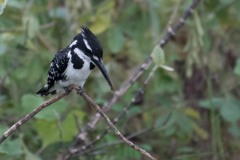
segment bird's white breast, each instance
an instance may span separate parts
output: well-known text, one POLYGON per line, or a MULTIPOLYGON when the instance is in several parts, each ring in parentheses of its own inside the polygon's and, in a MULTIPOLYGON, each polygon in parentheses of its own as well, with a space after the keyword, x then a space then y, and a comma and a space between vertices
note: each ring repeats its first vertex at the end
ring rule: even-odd
POLYGON ((68 55, 69 59, 68 65, 65 71, 66 79, 67 80, 60 81, 58 82, 60 86, 64 87, 68 87, 68 86, 73 84, 76 85, 80 86, 82 88, 91 71, 90 68, 90 61, 89 57, 85 57, 87 56, 83 54, 82 51, 77 48, 73 50, 75 51, 74 52, 82 59, 84 63, 82 68, 80 69, 76 69, 73 67, 72 58, 72 57, 69 51, 68 55))

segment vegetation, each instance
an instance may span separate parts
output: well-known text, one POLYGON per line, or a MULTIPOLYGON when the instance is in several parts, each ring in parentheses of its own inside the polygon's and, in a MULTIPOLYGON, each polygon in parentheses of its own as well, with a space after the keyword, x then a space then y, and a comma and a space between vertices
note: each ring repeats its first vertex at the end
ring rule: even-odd
MULTIPOLYGON (((52 96, 41 98, 35 94, 46 82, 48 68, 51 60, 56 52, 70 43, 74 35, 80 31, 80 26, 88 26, 97 36, 104 48, 104 60, 110 76, 116 88, 120 88, 123 84, 135 71, 151 53, 156 61, 124 95, 107 114, 112 119, 118 116, 132 99, 152 71, 153 75, 146 87, 145 91, 129 109, 115 126, 121 131, 124 135, 159 159, 188 160, 218 160, 228 159, 235 160, 239 159, 240 141, 240 94, 239 90, 240 60, 238 53, 240 49, 239 13, 240 1, 234 0, 202 0, 192 17, 187 20, 186 24, 166 46, 163 50, 154 47, 165 33, 169 25, 175 24, 193 0, 139 0, 127 1, 121 0, 87 1, 83 0, 73 1, 66 1, 0 0, 0 131, 1 135, 13 124, 52 96), (160 67, 155 71, 157 62, 163 64, 163 59, 168 66, 175 68, 175 72, 170 72, 160 67)), ((78 133, 94 115, 95 111, 78 95, 73 93, 43 110, 0 145, 0 159, 7 160, 41 160, 60 159, 73 144, 78 133)), ((103 160, 120 159, 141 159, 142 155, 120 141, 113 133, 109 132, 106 136, 95 144, 90 149, 70 159, 99 159, 103 160)), ((113 95, 99 70, 95 69, 90 76, 84 87, 85 91, 101 106, 113 95)), ((101 120, 88 134, 86 142, 90 143, 98 135, 105 131, 106 123, 101 120)), ((73 145, 81 147, 85 142, 73 145)))

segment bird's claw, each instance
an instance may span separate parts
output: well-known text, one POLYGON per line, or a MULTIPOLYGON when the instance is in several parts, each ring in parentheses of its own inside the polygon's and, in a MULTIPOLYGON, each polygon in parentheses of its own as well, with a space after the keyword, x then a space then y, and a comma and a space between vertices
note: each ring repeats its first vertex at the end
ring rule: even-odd
POLYGON ((82 95, 84 91, 81 87, 80 87, 76 90, 77 94, 82 95))

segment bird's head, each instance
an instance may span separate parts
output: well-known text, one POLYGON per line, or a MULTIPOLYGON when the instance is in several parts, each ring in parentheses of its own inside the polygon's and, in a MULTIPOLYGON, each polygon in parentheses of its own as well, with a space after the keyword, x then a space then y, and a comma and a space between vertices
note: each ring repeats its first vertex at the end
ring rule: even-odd
POLYGON ((84 57, 90 61, 99 68, 102 73, 104 77, 108 83, 111 89, 114 90, 113 86, 107 72, 105 67, 103 63, 102 56, 103 58, 103 52, 102 47, 99 41, 95 35, 87 28, 86 27, 82 27, 81 32, 77 35, 75 36, 73 41, 70 45, 70 47, 78 48, 84 55, 84 57))

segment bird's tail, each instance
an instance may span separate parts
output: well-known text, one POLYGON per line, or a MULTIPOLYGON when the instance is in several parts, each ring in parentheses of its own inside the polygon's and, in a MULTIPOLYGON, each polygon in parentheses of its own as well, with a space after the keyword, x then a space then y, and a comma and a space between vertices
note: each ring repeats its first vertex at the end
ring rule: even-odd
POLYGON ((46 96, 52 92, 49 92, 49 91, 51 87, 51 86, 47 84, 48 85, 46 85, 41 89, 37 92, 35 93, 41 96, 46 96))

